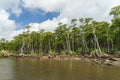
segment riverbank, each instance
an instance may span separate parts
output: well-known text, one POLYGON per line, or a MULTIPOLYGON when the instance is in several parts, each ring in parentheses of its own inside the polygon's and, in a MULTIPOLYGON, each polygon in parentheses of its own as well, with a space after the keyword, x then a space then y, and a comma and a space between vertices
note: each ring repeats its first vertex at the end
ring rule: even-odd
POLYGON ((30 59, 28 58, 35 59, 47 59, 62 60, 75 60, 88 62, 94 65, 96 64, 103 65, 107 65, 116 66, 120 67, 120 58, 118 58, 110 56, 105 56, 97 57, 93 56, 95 57, 88 55, 66 55, 52 54, 40 54, 42 55, 38 54, 26 54, 28 55, 24 54, 22 55, 4 55, 3 58, 26 58, 30 59))

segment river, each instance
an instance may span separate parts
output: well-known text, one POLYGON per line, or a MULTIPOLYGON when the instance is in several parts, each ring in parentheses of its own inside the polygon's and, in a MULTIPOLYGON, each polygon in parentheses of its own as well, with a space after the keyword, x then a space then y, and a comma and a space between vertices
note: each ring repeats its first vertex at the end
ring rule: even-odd
POLYGON ((0 80, 120 80, 120 67, 108 66, 94 65, 89 63, 78 61, 71 61, 53 60, 46 60, 28 59, 12 59, 9 58, 5 59, 0 59, 0 80))

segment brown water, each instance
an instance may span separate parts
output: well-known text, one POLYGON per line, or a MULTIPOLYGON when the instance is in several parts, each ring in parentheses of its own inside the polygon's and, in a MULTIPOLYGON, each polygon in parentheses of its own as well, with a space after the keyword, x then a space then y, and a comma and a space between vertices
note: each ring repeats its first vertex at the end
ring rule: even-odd
POLYGON ((120 68, 118 67, 108 66, 92 65, 93 64, 77 61, 64 61, 50 60, 46 60, 28 59, 0 59, 0 80, 120 80, 120 68))

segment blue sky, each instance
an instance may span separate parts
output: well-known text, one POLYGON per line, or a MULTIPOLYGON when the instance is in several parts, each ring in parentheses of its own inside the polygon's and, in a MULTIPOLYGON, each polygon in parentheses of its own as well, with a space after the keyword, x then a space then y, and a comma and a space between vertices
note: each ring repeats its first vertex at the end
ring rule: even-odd
POLYGON ((30 23, 43 23, 41 22, 45 21, 49 19, 52 20, 52 19, 57 17, 59 14, 60 13, 55 12, 51 12, 45 13, 44 11, 40 10, 31 11, 28 9, 22 8, 22 12, 23 11, 21 15, 18 17, 14 14, 11 14, 10 19, 17 21, 15 22, 21 25, 21 28, 20 26, 16 28, 18 29, 15 30, 18 30, 22 28, 26 28, 24 27, 30 23))
POLYGON ((91 17, 98 21, 104 20, 107 21, 109 20, 110 22, 111 17, 109 14, 111 8, 112 8, 115 6, 120 5, 120 0, 73 0, 75 1, 71 0, 0 0, 0 39, 3 38, 10 40, 14 38, 13 37, 18 35, 23 32, 26 31, 25 26, 27 25, 31 26, 30 30, 33 31, 37 31, 41 29, 43 29, 47 31, 54 31, 54 30, 58 25, 59 22, 61 22, 69 24, 70 20, 73 18, 82 18, 91 17))

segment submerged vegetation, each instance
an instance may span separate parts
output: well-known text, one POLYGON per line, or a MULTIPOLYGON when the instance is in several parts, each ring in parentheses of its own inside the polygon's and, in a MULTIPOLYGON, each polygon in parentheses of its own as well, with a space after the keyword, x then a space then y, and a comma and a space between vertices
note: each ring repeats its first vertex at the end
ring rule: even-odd
POLYGON ((15 36, 13 40, 9 41, 2 39, 0 41, 0 55, 2 56, 5 52, 21 54, 41 54, 41 53, 45 54, 49 53, 50 54, 56 54, 54 53, 63 54, 87 54, 93 56, 100 56, 105 53, 106 54, 114 54, 120 56, 120 6, 115 6, 117 7, 112 8, 110 12, 110 16, 111 14, 113 17, 110 23, 105 21, 96 21, 92 18, 87 18, 73 19, 71 20, 71 24, 69 25, 61 23, 59 23, 57 28, 56 28, 54 32, 47 32, 43 30, 36 32, 35 31, 31 32, 30 29, 31 26, 27 26, 27 31, 22 33, 17 36, 15 36))

